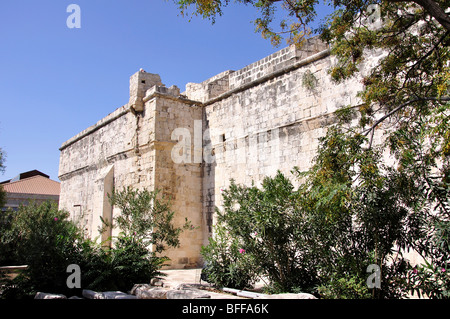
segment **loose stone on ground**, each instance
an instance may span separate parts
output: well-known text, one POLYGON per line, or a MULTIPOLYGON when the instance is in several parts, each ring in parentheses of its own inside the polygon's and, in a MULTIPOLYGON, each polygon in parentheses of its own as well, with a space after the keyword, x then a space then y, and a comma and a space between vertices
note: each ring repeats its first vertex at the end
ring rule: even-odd
POLYGON ((166 274, 166 277, 152 279, 149 284, 135 284, 129 292, 113 291, 98 292, 87 289, 82 289, 82 298, 74 296, 69 298, 63 295, 40 292, 36 294, 35 299, 318 299, 314 296, 306 293, 300 293, 296 294, 290 293, 269 295, 257 292, 227 288, 217 289, 207 284, 202 284, 199 277, 200 269, 184 269, 182 270, 167 270, 162 272, 166 274))

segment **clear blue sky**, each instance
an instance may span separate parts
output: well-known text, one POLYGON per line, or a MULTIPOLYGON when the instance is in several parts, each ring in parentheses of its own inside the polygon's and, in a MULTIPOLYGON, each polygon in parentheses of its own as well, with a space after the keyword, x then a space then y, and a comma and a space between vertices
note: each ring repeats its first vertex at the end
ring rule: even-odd
POLYGON ((218 18, 215 24, 197 17, 190 22, 180 15, 172 0, 118 0, 114 1, 98 0, 0 0, 0 147, 7 153, 5 174, 0 175, 0 181, 10 179, 22 172, 38 169, 58 181, 59 148, 63 142, 77 134, 127 102, 129 97, 129 77, 142 67, 148 72, 159 74, 166 86, 177 85, 183 92, 187 82, 201 82, 225 70, 237 70, 278 50, 256 33, 251 22, 258 14, 252 7, 240 6, 227 7, 223 16, 218 18), (65 11, 71 2, 81 7, 81 29, 69 29, 65 23, 69 14, 65 11))

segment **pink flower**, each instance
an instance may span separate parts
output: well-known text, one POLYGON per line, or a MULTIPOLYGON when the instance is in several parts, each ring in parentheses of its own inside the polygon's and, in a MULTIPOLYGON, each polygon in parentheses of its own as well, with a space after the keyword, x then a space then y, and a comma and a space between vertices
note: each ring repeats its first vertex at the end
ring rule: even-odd
POLYGON ((444 272, 447 270, 444 268, 442 268, 441 271, 444 272))
POLYGON ((58 218, 56 217, 55 216, 54 221, 58 221, 58 218))
POLYGON ((245 253, 245 249, 241 249, 243 248, 239 249, 239 253, 244 254, 245 253))

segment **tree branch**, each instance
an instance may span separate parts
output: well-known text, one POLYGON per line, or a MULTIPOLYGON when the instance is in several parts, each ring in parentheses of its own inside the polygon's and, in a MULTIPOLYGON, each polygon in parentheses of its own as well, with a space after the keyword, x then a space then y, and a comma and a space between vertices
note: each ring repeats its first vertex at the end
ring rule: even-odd
MULTIPOLYGON (((424 56, 420 57, 409 70, 406 75, 406 78, 408 78, 408 75, 429 56, 434 52, 435 52, 438 46, 443 42, 445 38, 449 35, 450 31, 447 31, 438 41, 438 42, 434 44, 433 48, 427 52, 424 56)), ((439 55, 438 56, 439 58, 439 55)))
POLYGON ((439 22, 446 30, 450 31, 450 17, 445 11, 443 8, 441 8, 439 4, 432 0, 386 0, 389 2, 413 2, 421 6, 427 12, 439 22))
POLYGON ((370 136, 368 149, 370 149, 372 145, 373 139, 374 131, 377 125, 378 125, 387 118, 394 114, 403 108, 412 103, 419 101, 450 101, 450 97, 439 97, 441 98, 433 97, 425 97, 423 98, 415 98, 408 101, 398 106, 388 113, 379 119, 369 128, 362 133, 364 135, 371 133, 371 136, 370 136))

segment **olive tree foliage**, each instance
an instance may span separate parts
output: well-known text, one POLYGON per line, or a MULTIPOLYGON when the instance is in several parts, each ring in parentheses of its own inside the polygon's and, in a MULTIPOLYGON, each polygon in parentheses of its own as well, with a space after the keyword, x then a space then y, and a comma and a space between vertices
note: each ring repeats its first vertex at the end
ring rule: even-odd
POLYGON ((153 246, 155 252, 161 253, 168 248, 174 248, 180 245, 179 235, 184 231, 194 229, 190 221, 186 218, 184 223, 179 226, 175 226, 174 222, 175 212, 171 208, 171 202, 161 195, 159 190, 151 191, 134 189, 131 187, 126 187, 119 191, 115 189, 109 196, 110 203, 120 209, 121 213, 114 219, 116 226, 120 229, 122 236, 132 238, 143 242, 148 247, 153 246))

